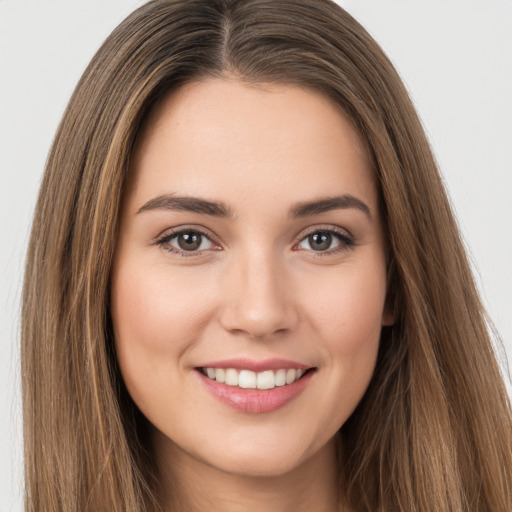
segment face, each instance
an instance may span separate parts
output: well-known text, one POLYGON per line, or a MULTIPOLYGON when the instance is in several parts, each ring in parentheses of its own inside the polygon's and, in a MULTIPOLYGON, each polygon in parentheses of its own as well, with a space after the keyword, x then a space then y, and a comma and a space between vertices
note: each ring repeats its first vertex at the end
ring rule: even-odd
POLYGON ((251 475, 275 475, 285 473, 333 450, 333 437, 353 411, 366 390, 374 370, 382 325, 393 321, 385 310, 386 282, 385 252, 375 181, 364 144, 350 122, 332 103, 318 94, 294 86, 248 86, 234 80, 207 79, 182 87, 155 110, 139 139, 131 165, 131 173, 124 201, 112 278, 112 312, 118 360, 129 394, 154 428, 154 443, 174 460, 192 460, 227 472, 251 475))

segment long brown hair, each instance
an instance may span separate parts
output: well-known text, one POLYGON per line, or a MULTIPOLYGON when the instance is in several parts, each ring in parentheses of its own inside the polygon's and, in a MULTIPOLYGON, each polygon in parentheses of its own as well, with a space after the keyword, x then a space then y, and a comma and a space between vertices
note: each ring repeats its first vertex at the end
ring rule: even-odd
POLYGON ((142 511, 159 508, 154 492, 156 476, 149 461, 144 419, 128 397, 116 364, 109 313, 109 279, 118 226, 118 215, 131 154, 139 130, 152 106, 181 85, 204 76, 234 76, 245 82, 293 84, 315 90, 335 101, 353 120, 367 142, 379 184, 389 255, 389 299, 395 311, 395 326, 383 330, 378 363, 370 386, 360 405, 339 432, 340 485, 348 505, 359 512, 476 511, 510 512, 512 508, 512 425, 510 405, 495 358, 483 310, 449 204, 428 143, 413 106, 395 70, 376 43, 356 21, 330 0, 153 0, 136 10, 109 36, 84 73, 70 101, 50 151, 35 213, 25 275, 23 301, 22 346, 26 497, 26 512, 87 511, 142 511))

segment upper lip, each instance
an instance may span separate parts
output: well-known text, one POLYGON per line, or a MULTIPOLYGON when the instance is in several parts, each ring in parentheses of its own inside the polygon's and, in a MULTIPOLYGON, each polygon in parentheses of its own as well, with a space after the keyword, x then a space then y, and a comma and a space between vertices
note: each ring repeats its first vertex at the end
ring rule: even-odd
POLYGON ((198 368, 222 368, 226 369, 231 368, 242 370, 250 370, 256 372, 260 372, 268 370, 289 369, 301 369, 306 370, 313 367, 310 365, 306 365, 295 361, 278 358, 273 358, 258 360, 254 360, 246 358, 233 358, 208 362, 198 366, 198 368))

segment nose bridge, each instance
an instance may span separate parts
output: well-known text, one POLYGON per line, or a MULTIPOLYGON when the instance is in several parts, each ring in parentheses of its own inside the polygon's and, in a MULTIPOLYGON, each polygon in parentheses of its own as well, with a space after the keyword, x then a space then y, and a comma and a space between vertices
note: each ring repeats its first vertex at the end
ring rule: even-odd
POLYGON ((229 276, 228 294, 222 317, 224 327, 231 331, 242 331, 254 338, 263 338, 279 331, 284 331, 293 327, 298 318, 289 291, 286 272, 283 260, 270 248, 265 248, 259 247, 241 251, 234 259, 229 276))

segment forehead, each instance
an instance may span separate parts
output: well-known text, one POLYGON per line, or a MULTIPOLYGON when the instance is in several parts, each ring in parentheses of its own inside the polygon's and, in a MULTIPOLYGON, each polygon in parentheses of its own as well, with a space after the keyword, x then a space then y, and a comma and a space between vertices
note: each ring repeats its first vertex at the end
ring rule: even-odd
POLYGON ((229 79, 206 79, 187 84, 164 99, 151 113, 139 137, 132 160, 129 191, 131 196, 138 196, 141 201, 157 193, 180 193, 220 199, 236 195, 238 199, 256 196, 284 200, 288 195, 297 201, 306 200, 315 195, 323 196, 349 192, 367 196, 366 200, 372 203, 376 199, 374 175, 365 143, 351 121, 337 105, 319 93, 297 86, 269 84, 256 86, 229 79))

